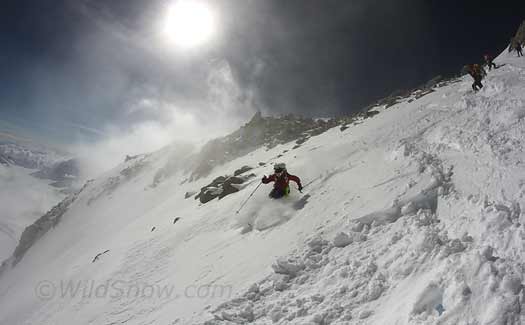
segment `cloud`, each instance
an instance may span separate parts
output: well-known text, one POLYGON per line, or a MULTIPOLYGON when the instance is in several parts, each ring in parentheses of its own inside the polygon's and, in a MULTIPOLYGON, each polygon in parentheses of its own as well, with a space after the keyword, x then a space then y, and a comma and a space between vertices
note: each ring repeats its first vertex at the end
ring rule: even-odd
POLYGON ((132 98, 128 99, 128 106, 122 109, 123 118, 127 119, 129 123, 108 123, 100 129, 95 129, 74 123, 68 123, 83 130, 95 133, 100 136, 94 141, 82 138, 69 146, 69 151, 75 154, 82 161, 88 177, 92 177, 122 162, 125 156, 151 152, 155 151, 174 142, 182 142, 201 145, 210 139, 218 137, 234 130, 249 119, 257 111, 252 100, 254 91, 248 91, 240 87, 227 61, 222 60, 214 63, 210 68, 206 85, 207 90, 202 100, 189 102, 168 96, 164 97, 157 91, 149 91, 144 93, 145 97, 132 98))
POLYGON ((67 5, 63 8, 54 8, 66 16, 74 17, 68 29, 72 35, 64 40, 62 56, 46 55, 35 60, 25 68, 24 83, 31 91, 30 101, 20 104, 39 130, 65 142, 68 150, 86 161, 89 176, 112 167, 123 160, 126 155, 155 151, 173 141, 187 141, 200 144, 207 140, 232 131, 248 120, 260 107, 258 100, 257 79, 266 70, 266 62, 256 57, 250 58, 249 65, 240 70, 219 45, 221 38, 197 50, 185 52, 171 48, 162 39, 158 22, 163 16, 163 3, 159 1, 132 3, 124 8, 117 3, 94 0, 64 0, 67 5))
POLYGON ((90 133, 100 136, 105 136, 106 134, 101 130, 94 128, 85 126, 77 123, 71 122, 63 122, 67 125, 80 130, 89 132, 90 133))
POLYGON ((212 64, 207 80, 208 90, 208 100, 212 108, 218 115, 235 116, 245 119, 254 113, 256 105, 253 94, 256 92, 255 89, 247 87, 241 87, 234 75, 230 64, 225 60, 220 60, 212 64))
POLYGON ((83 176, 87 178, 95 177, 101 173, 123 162, 126 155, 133 155, 155 151, 168 144, 173 140, 167 129, 154 122, 148 122, 131 128, 127 130, 121 130, 108 128, 103 132, 107 135, 102 139, 95 142, 79 142, 72 145, 68 148, 80 161, 83 176))

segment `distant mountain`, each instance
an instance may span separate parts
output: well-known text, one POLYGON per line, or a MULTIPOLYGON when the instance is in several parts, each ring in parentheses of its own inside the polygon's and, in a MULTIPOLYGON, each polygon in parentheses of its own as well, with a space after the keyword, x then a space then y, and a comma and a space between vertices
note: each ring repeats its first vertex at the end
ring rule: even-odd
POLYGON ((10 157, 5 157, 1 155, 0 156, 0 164, 8 166, 9 165, 14 164, 12 160, 10 160, 10 157))
POLYGON ((6 165, 15 165, 26 168, 33 169, 39 169, 52 166, 58 161, 65 158, 62 158, 58 153, 37 148, 31 148, 27 146, 15 143, 0 142, 0 163, 6 165))
POLYGON ((33 176, 42 179, 46 179, 56 181, 50 185, 61 188, 66 187, 71 187, 80 174, 80 170, 79 163, 77 159, 70 159, 63 161, 59 162, 49 167, 45 167, 37 172, 30 174, 33 176))
POLYGON ((58 188, 70 188, 81 173, 78 160, 69 157, 69 155, 36 143, 26 140, 15 141, 15 137, 8 138, 4 137, 0 137, 0 164, 6 166, 17 166, 29 169, 38 170, 30 175, 34 177, 53 181, 50 185, 58 188))

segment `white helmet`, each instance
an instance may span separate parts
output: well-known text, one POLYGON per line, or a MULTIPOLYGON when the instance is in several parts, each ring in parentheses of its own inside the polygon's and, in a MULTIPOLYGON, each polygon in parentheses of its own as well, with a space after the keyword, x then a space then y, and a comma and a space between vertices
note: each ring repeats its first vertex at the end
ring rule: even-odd
POLYGON ((274 170, 277 171, 284 171, 286 170, 286 166, 285 163, 276 163, 274 166, 274 170))

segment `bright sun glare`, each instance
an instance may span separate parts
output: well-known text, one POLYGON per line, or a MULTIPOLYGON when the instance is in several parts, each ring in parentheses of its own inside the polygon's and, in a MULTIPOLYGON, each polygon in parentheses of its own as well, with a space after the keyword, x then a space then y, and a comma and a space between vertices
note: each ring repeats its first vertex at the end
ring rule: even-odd
POLYGON ((210 40, 215 32, 216 26, 215 16, 208 6, 204 2, 197 0, 177 0, 168 10, 164 27, 164 31, 168 39, 178 46, 184 48, 192 48, 203 44, 210 40))

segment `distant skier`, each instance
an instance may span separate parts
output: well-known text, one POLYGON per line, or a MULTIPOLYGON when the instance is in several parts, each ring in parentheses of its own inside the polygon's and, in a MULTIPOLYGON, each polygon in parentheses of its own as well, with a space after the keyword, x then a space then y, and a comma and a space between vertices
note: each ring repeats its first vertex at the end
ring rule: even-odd
POLYGON ((481 83, 482 79, 486 76, 486 71, 478 64, 470 64, 465 67, 466 68, 466 72, 471 75, 474 80, 474 83, 472 84, 472 88, 474 91, 478 91, 479 89, 483 88, 483 84, 481 83))
POLYGON ((522 46, 521 42, 520 42, 516 40, 515 43, 515 50, 517 51, 518 55, 518 57, 523 56, 522 50, 522 46))
POLYGON ((269 194, 270 197, 276 199, 286 196, 290 193, 289 181, 294 181, 298 186, 298 190, 302 192, 302 185, 299 177, 287 173, 286 166, 284 163, 279 163, 274 165, 274 173, 268 177, 264 176, 262 179, 262 184, 267 184, 271 182, 275 182, 273 190, 269 194))
POLYGON ((483 57, 486 65, 488 66, 489 70, 489 71, 493 69, 492 68, 496 69, 497 67, 495 63, 493 61, 493 57, 491 55, 487 54, 486 53, 483 57))

